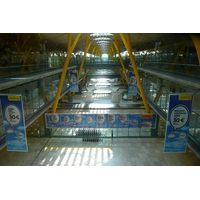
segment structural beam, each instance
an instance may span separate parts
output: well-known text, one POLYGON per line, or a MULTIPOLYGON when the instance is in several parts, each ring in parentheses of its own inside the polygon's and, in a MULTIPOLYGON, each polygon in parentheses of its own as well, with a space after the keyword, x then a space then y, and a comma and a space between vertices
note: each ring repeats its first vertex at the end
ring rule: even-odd
MULTIPOLYGON (((86 37, 85 49, 84 50, 84 55, 82 59, 81 64, 79 68, 78 75, 78 79, 79 81, 80 77, 82 70, 86 57, 88 51, 92 42, 91 40, 89 43, 89 37, 86 37)), ((75 94, 75 92, 73 92, 72 95, 73 97, 75 94)))
MULTIPOLYGON (((185 69, 186 67, 186 62, 183 57, 184 57, 184 53, 186 46, 187 48, 188 43, 186 40, 177 51, 176 54, 175 54, 170 66, 169 70, 171 70, 172 71, 176 63, 179 56, 179 54, 183 54, 182 58, 183 62, 184 65, 185 63, 185 69)), ((187 72, 187 69, 186 70, 187 72)))
POLYGON ((113 42, 117 52, 118 53, 120 62, 125 76, 126 81, 128 84, 128 75, 127 75, 125 67, 122 59, 120 53, 118 41, 116 37, 115 36, 115 41, 113 42))
POLYGON ((153 102, 157 104, 159 99, 160 99, 161 96, 164 90, 164 86, 159 86, 159 89, 154 100, 155 101, 153 102))
POLYGON ((128 45, 125 37, 124 34, 120 33, 119 34, 120 36, 124 44, 124 45, 128 51, 128 45))
POLYGON ((145 109, 147 113, 150 113, 150 109, 148 104, 147 101, 143 88, 142 84, 140 80, 140 76, 138 72, 135 60, 132 53, 132 49, 131 42, 130 33, 127 33, 126 35, 127 41, 124 36, 124 35, 120 33, 121 38, 124 43, 124 44, 128 51, 129 55, 133 70, 135 74, 135 75, 138 85, 140 91, 140 95, 141 94, 145 109))
POLYGON ((89 70, 87 68, 83 78, 82 83, 82 87, 84 85, 87 75, 89 72, 89 70))
POLYGON ((92 42, 91 40, 89 43, 89 36, 88 38, 87 36, 86 41, 84 52, 84 55, 82 59, 78 74, 78 79, 79 81, 82 70, 86 57, 86 55, 89 49, 92 42))
POLYGON ((58 88, 55 99, 54 104, 52 109, 52 113, 55 113, 57 108, 58 102, 60 98, 60 96, 62 89, 65 78, 69 63, 71 56, 72 53, 81 35, 81 33, 78 33, 71 47, 72 40, 71 42, 72 36, 71 32, 70 34, 69 32, 68 39, 68 47, 67 56, 64 64, 63 69, 60 80, 58 87, 58 88))
POLYGON ((198 36, 194 34, 190 34, 191 37, 195 46, 198 58, 198 61, 200 65, 200 36, 198 36))
POLYGON ((125 87, 126 84, 123 77, 122 70, 123 69, 118 69, 119 74, 120 72, 121 79, 125 87))

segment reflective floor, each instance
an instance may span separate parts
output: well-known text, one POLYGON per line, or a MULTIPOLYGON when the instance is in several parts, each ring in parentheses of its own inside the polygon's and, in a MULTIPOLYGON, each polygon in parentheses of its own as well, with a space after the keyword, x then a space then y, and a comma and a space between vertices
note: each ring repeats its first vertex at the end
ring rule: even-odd
POLYGON ((103 140, 98 142, 83 142, 81 138, 44 138, 28 137, 28 152, 9 152, 5 147, 0 153, 0 166, 200 166, 200 160, 188 147, 186 153, 163 153, 164 139, 162 138, 103 138, 103 140))

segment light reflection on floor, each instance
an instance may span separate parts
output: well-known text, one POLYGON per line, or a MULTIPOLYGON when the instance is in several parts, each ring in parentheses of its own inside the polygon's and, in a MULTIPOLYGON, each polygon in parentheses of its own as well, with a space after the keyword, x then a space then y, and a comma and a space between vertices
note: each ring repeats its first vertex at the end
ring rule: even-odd
POLYGON ((42 160, 37 162, 37 165, 55 166, 59 165, 60 166, 101 166, 106 163, 113 158, 113 153, 111 148, 103 147, 104 148, 96 147, 50 147, 46 146, 43 151, 45 152, 47 151, 48 152, 47 157, 46 157, 42 160), (52 150, 53 154, 50 153, 52 150))

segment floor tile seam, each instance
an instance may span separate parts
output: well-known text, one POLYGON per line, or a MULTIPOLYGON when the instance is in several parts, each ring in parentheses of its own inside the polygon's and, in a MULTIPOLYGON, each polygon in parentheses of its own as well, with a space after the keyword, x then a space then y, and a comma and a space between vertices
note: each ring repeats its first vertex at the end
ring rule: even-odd
POLYGON ((39 155, 44 149, 44 148, 48 143, 51 138, 49 138, 45 143, 38 153, 37 154, 36 156, 30 165, 31 167, 39 155))

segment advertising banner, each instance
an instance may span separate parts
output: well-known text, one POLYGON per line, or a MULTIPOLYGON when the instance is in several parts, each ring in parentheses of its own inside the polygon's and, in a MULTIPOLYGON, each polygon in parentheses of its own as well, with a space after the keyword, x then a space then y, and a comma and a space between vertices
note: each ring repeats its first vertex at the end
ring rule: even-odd
POLYGON ((75 69, 74 71, 70 71, 70 91, 73 92, 78 92, 79 91, 78 86, 78 73, 75 69))
POLYGON ((106 114, 106 123, 107 121, 106 126, 108 128, 117 128, 118 126, 118 118, 117 114, 106 114))
POLYGON ((107 128, 107 125, 106 114, 96 114, 96 121, 97 123, 96 128, 107 128))
POLYGON ((14 95, 8 94, 0 94, 0 102, 2 110, 4 125, 6 137, 7 150, 10 151, 16 151, 27 152, 28 150, 26 132, 25 122, 23 109, 22 96, 13 94, 14 95))
POLYGON ((56 114, 45 114, 46 123, 46 127, 49 128, 57 128, 61 127, 60 119, 60 115, 55 113, 56 114))
POLYGON ((137 83, 135 75, 133 72, 129 72, 129 78, 128 91, 128 95, 136 95, 137 93, 137 83))
POLYGON ((83 128, 92 128, 96 127, 97 123, 96 120, 96 114, 83 114, 82 116, 83 124, 83 128))
POLYGON ((45 114, 46 123, 46 127, 49 128, 81 128, 148 128, 152 129, 156 128, 156 119, 157 115, 155 114, 66 114, 56 113, 54 114, 45 114))
POLYGON ((129 114, 119 114, 118 117, 118 128, 129 128, 129 114))
POLYGON ((141 119, 140 113, 139 115, 137 114, 129 114, 129 128, 139 128, 140 123, 141 119))
POLYGON ((192 105, 193 96, 190 94, 181 95, 177 94, 171 94, 170 97, 168 112, 166 127, 165 141, 164 148, 164 152, 178 153, 182 153, 186 152, 187 139, 188 137, 188 132, 190 120, 192 105))
POLYGON ((63 129, 63 127, 66 128, 71 128, 71 124, 70 124, 72 116, 73 115, 67 114, 59 114, 60 118, 60 124, 63 129))
POLYGON ((156 119, 157 115, 155 114, 141 114, 141 120, 139 126, 139 128, 146 128, 155 129, 156 127, 156 119))

